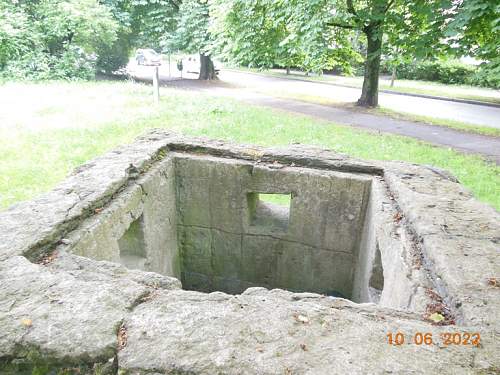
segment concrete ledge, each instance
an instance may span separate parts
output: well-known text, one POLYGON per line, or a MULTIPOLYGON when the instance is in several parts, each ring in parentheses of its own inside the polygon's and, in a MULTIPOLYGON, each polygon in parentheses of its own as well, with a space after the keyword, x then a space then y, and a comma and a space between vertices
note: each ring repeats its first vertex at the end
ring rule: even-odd
POLYGON ((500 368, 498 355, 500 294, 498 286, 500 215, 492 208, 477 201, 451 175, 437 169, 405 163, 360 161, 331 151, 297 145, 281 149, 236 145, 200 138, 188 138, 156 130, 81 167, 49 193, 0 213, 0 372, 6 374, 79 368, 80 373, 135 374, 168 373, 207 374, 239 374, 432 373, 497 373, 500 368), (289 192, 293 197, 286 229, 263 231, 246 216, 247 192, 289 192), (123 248, 142 258, 140 262, 125 262, 132 270, 119 264, 123 248), (414 342, 417 332, 432 334, 433 345, 418 345, 414 342), (388 334, 404 333, 405 345, 388 345, 388 334), (325 294, 332 286, 358 303, 325 294), (446 343, 446 334, 459 334, 461 345, 446 343), (429 318, 435 313, 444 320, 438 323, 429 318), (480 333, 480 346, 470 342, 480 333))

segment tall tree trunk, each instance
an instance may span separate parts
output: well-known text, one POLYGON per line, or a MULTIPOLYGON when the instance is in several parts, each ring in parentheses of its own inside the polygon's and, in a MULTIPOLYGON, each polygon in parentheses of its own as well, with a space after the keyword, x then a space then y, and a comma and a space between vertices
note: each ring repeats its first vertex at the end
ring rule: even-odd
POLYGON ((213 80, 217 79, 217 78, 213 62, 210 57, 211 56, 205 55, 200 53, 200 69, 199 78, 197 79, 204 80, 213 80))
POLYGON ((396 66, 393 66, 392 71, 390 87, 393 87, 394 85, 394 84, 396 77, 396 66))
POLYGON ((357 103, 359 106, 370 107, 376 107, 378 104, 378 96, 379 74, 381 57, 382 39, 382 26, 378 24, 376 25, 369 25, 363 30, 367 37, 368 44, 367 47, 365 66, 364 78, 361 96, 357 103))
POLYGON ((290 66, 287 66, 286 69, 286 75, 289 75, 290 73, 290 66))

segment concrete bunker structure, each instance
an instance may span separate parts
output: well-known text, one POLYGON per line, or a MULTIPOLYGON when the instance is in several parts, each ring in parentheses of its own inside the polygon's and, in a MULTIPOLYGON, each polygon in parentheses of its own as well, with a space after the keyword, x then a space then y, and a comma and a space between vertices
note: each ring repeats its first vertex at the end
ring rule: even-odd
POLYGON ((481 332, 483 347, 456 347, 442 351, 438 345, 416 354, 415 347, 402 347, 399 353, 409 372, 426 373, 437 365, 443 373, 455 373, 464 360, 471 369, 494 371, 500 364, 493 354, 498 348, 498 287, 490 285, 498 273, 499 214, 473 199, 452 176, 435 168, 399 163, 364 162, 320 149, 301 146, 269 150, 202 139, 192 139, 155 131, 135 143, 82 166, 53 192, 0 214, 0 298, 9 309, 0 311, 0 370, 19 362, 30 369, 33 363, 31 351, 55 369, 74 364, 91 373, 97 364, 110 373, 269 374, 288 373, 298 374, 371 373, 400 369, 396 363, 380 362, 380 356, 395 349, 385 342, 387 331, 434 332, 437 337, 452 324, 454 331, 481 332), (79 332, 69 345, 71 316, 77 319, 79 332), (437 324, 428 318, 436 312, 443 319, 437 324), (342 339, 350 345, 346 355, 342 339), (49 303, 39 296, 49 293, 49 303), (378 341, 366 341, 371 333, 378 341))
POLYGON ((339 171, 301 166, 288 166, 273 162, 254 162, 242 159, 183 152, 172 152, 144 177, 144 182, 117 196, 105 210, 83 222, 80 230, 70 234, 67 239, 71 246, 61 245, 64 251, 98 260, 105 260, 120 263, 129 268, 155 272, 180 279, 184 289, 205 292, 219 291, 231 294, 239 294, 252 287, 278 288, 296 292, 310 292, 346 298, 358 302, 377 302, 381 299, 383 305, 398 308, 418 308, 415 299, 425 298, 414 291, 426 287, 426 276, 420 273, 407 277, 410 270, 401 259, 413 245, 407 236, 390 237, 398 230, 394 221, 395 207, 390 208, 390 200, 377 168, 339 171))

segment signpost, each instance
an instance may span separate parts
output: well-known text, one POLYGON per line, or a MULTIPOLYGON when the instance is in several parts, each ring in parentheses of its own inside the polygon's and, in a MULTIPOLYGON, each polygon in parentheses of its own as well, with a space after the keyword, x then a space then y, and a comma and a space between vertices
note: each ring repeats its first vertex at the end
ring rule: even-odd
POLYGON ((157 104, 159 103, 159 67, 157 66, 154 67, 153 76, 153 87, 154 103, 157 104))

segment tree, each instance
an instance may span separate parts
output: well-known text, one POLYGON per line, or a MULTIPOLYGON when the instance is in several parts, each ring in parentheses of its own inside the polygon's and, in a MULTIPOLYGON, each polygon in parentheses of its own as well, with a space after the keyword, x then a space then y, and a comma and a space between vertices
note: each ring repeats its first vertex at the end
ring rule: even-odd
POLYGON ((298 34, 300 42, 300 48, 304 56, 302 64, 302 67, 306 72, 311 71, 319 73, 326 69, 339 68, 343 71, 349 72, 352 63, 359 59, 359 54, 357 50, 357 44, 353 41, 357 38, 351 31, 344 28, 333 28, 329 27, 329 23, 336 10, 334 4, 331 0, 315 0, 311 1, 303 0, 294 0, 290 2, 282 2, 280 7, 286 10, 287 14, 286 19, 293 25, 292 28, 298 34))
POLYGON ((116 32, 117 36, 115 40, 112 44, 101 44, 98 48, 96 66, 98 71, 111 74, 126 66, 129 61, 130 53, 133 44, 132 41, 133 37, 132 28, 132 6, 131 1, 125 0, 99 0, 101 4, 105 5, 110 11, 118 27, 116 32))
POLYGON ((357 10, 352 0, 346 0, 346 8, 348 13, 347 22, 343 21, 333 21, 330 25, 334 27, 357 29, 361 30, 366 36, 367 44, 363 84, 361 97, 358 100, 358 105, 371 107, 378 105, 378 86, 380 65, 382 49, 383 33, 384 22, 386 18, 386 14, 394 0, 374 0, 364 7, 357 10))
POLYGON ((455 16, 447 29, 447 35, 451 37, 454 44, 451 46, 461 55, 468 55, 487 60, 493 60, 499 58, 500 54, 500 5, 497 1, 491 0, 463 0, 457 2, 453 10, 455 16))
POLYGON ((130 0, 131 33, 131 43, 135 46, 143 48, 152 48, 156 50, 161 50, 163 46, 163 39, 174 32, 177 26, 177 19, 179 15, 181 0, 130 0))
POLYGON ((329 24, 330 26, 358 30, 365 35, 367 43, 363 84, 361 96, 358 101, 358 105, 362 106, 371 107, 378 105, 378 84, 384 34, 389 35, 388 41, 392 41, 394 50, 419 55, 423 55, 432 48, 439 44, 443 34, 443 27, 449 17, 448 11, 451 6, 451 1, 445 0, 418 0, 410 2, 398 0, 379 0, 363 1, 345 0, 333 19, 329 24))
POLYGON ((5 68, 9 61, 19 59, 23 55, 29 52, 35 46, 35 36, 29 32, 29 19, 25 11, 21 8, 14 5, 13 3, 0 1, 0 70, 5 68))
POLYGON ((391 86, 393 86, 398 66, 405 63, 416 63, 420 60, 429 59, 434 59, 441 56, 445 56, 448 46, 447 40, 443 37, 444 26, 448 17, 445 11, 435 11, 439 8, 438 4, 415 2, 404 2, 394 5, 394 9, 388 12, 387 19, 384 29, 384 33, 382 53, 384 59, 392 70, 392 75, 391 86))
POLYGON ((100 2, 108 7, 119 26, 115 42, 111 45, 102 46, 99 51, 97 65, 102 70, 111 73, 126 65, 129 61, 131 49, 135 47, 146 48, 150 48, 161 51, 163 46, 162 42, 167 35, 175 30, 177 13, 179 9, 180 0, 100 0, 100 2))
POLYGON ((304 70, 318 72, 341 64, 346 69, 345 62, 351 60, 356 55, 351 44, 347 42, 348 33, 343 30, 338 30, 333 33, 325 31, 324 24, 327 17, 323 12, 326 0, 316 1, 292 0, 288 1, 262 0, 249 1, 245 0, 213 0, 211 4, 212 31, 216 38, 216 48, 227 59, 242 65, 261 68, 270 68, 276 66, 287 68, 293 66, 304 70), (335 34, 335 41, 330 37, 335 34))
POLYGON ((109 9, 95 0, 45 0, 33 1, 21 0, 14 2, 0 0, 0 18, 6 17, 0 32, 0 38, 6 34, 5 47, 0 47, 0 61, 6 76, 17 78, 51 79, 72 78, 91 78, 95 72, 95 59, 100 46, 110 45, 115 41, 118 25, 113 19, 109 9))
POLYGON ((199 80, 213 80, 217 79, 213 62, 211 58, 212 46, 214 40, 213 36, 209 30, 209 6, 206 0, 184 0, 180 5, 177 14, 175 31, 167 36, 167 45, 173 50, 182 50, 188 53, 198 53, 200 56, 200 65, 199 80))
MULTIPOLYGON (((262 54, 265 50, 259 47, 249 49, 252 44, 252 34, 256 34, 257 46, 261 46, 262 17, 247 17, 251 9, 257 6, 262 7, 261 14, 285 22, 288 35, 284 40, 292 39, 294 48, 302 53, 302 66, 306 69, 320 70, 332 66, 344 64, 344 69, 348 68, 348 61, 356 57, 357 52, 352 43, 360 33, 365 36, 365 62, 363 88, 358 104, 362 106, 376 106, 378 102, 378 80, 384 35, 388 31, 394 36, 417 24, 424 25, 427 40, 432 38, 434 42, 429 44, 417 43, 418 49, 428 49, 434 45, 436 40, 440 40, 447 15, 446 10, 451 7, 451 0, 418 0, 410 2, 399 0, 282 0, 275 1, 266 0, 233 0, 219 5, 232 8, 226 14, 226 22, 220 22, 226 35, 232 38, 231 43, 245 43, 237 51, 247 48, 246 54, 262 54), (248 24, 254 19, 258 22, 248 24)), ((410 39, 406 39, 405 46, 410 46, 410 39)), ((273 35, 267 32, 264 36, 273 35)))
POLYGON ((453 52, 460 56, 471 56, 483 61, 480 68, 473 79, 474 83, 494 87, 500 87, 500 41, 500 6, 497 1, 491 0, 468 0, 466 1, 458 1, 453 10, 456 16, 447 29, 447 35, 453 40, 451 44, 453 52))
POLYGON ((214 48, 226 59, 238 64, 250 67, 267 68, 273 67, 280 58, 280 50, 285 50, 290 46, 279 45, 285 37, 276 25, 281 23, 281 18, 269 12, 269 1, 255 1, 249 2, 242 0, 233 0, 228 2, 224 0, 213 0, 210 5, 211 21, 210 30, 214 38, 214 48))

